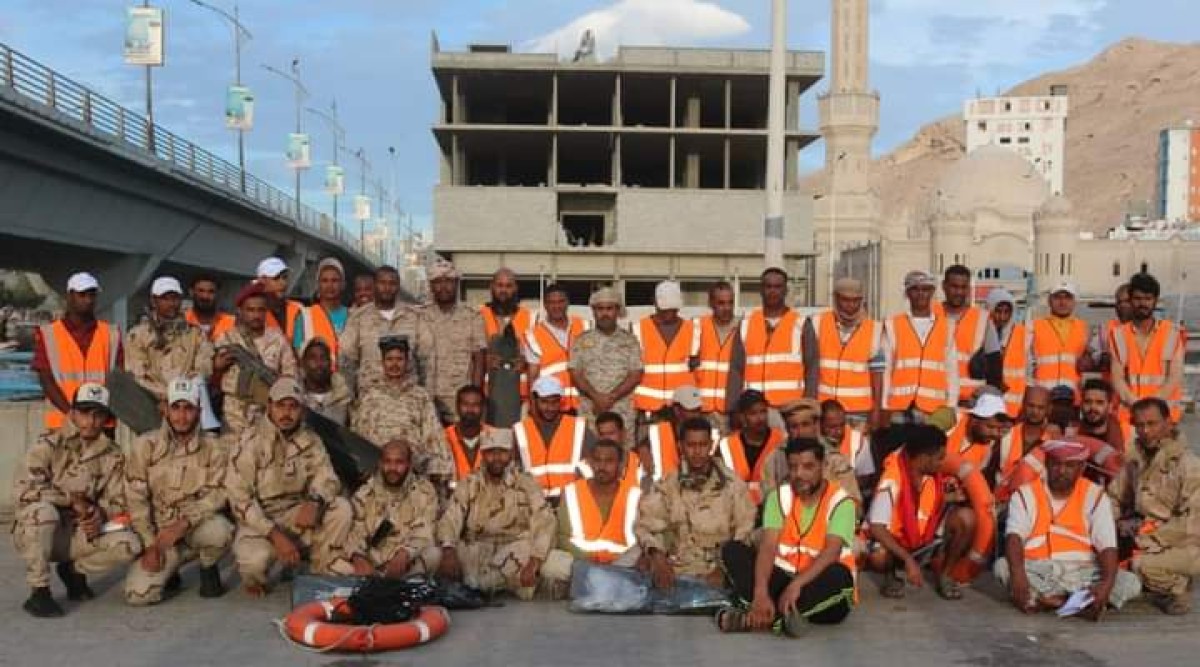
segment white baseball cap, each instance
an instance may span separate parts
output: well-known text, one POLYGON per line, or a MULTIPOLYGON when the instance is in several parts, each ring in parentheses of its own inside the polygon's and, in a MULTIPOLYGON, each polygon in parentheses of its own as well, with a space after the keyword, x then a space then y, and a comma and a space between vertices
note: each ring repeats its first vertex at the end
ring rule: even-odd
POLYGON ((656 286, 655 293, 655 305, 658 310, 677 310, 683 307, 683 301, 681 289, 679 283, 672 281, 663 281, 656 286))
POLYGON ((1054 286, 1049 292, 1051 295, 1064 292, 1069 294, 1073 297, 1078 297, 1078 290, 1074 283, 1067 281, 1061 281, 1054 286))
POLYGON ((539 397, 563 396, 564 392, 561 382, 555 377, 551 375, 543 375, 536 380, 532 387, 532 392, 539 397))
POLYGON ((281 259, 277 257, 269 257, 259 262, 255 276, 259 277, 276 278, 284 272, 289 270, 287 264, 281 259))
POLYGON ((986 419, 994 417, 1000 414, 1006 414, 1006 406, 1003 398, 991 393, 985 393, 980 395, 971 409, 970 414, 976 417, 986 419))
POLYGON ((100 283, 92 274, 85 272, 74 273, 68 280, 67 285, 67 291, 79 293, 94 290, 100 291, 100 283))
POLYGON ((73 409, 101 408, 107 410, 109 409, 109 392, 103 385, 92 382, 80 384, 73 398, 72 405, 73 409))
POLYGON ((198 383, 189 378, 178 378, 171 382, 167 392, 168 396, 168 405, 172 405, 180 401, 185 401, 196 407, 199 407, 201 394, 200 387, 198 383))
POLYGON ((183 290, 181 285, 178 280, 173 277, 163 276, 154 280, 151 287, 151 294, 156 297, 171 293, 183 295, 183 290))

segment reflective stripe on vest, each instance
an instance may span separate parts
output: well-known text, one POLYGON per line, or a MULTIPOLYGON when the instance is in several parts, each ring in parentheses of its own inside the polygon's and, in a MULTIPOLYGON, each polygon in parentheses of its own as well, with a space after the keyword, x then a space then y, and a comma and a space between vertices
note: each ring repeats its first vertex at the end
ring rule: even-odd
MULTIPOLYGON (((1182 341, 1178 328, 1168 320, 1158 320, 1144 352, 1139 348, 1133 322, 1122 324, 1113 334, 1113 354, 1122 362, 1125 372, 1125 380, 1131 392, 1139 399, 1158 395, 1167 380, 1168 374, 1168 365, 1174 358, 1182 341)), ((1172 420, 1179 421, 1182 396, 1182 385, 1176 385, 1167 400, 1170 406, 1172 420)))
MULTIPOLYGON (((837 483, 830 481, 825 483, 825 488, 814 511, 812 520, 807 528, 801 527, 804 511, 803 504, 795 502, 795 495, 790 484, 784 483, 778 489, 780 509, 785 521, 780 533, 774 564, 791 575, 808 569, 824 548, 828 535, 829 521, 842 502, 853 501, 837 483)), ((842 543, 837 561, 849 569, 852 575, 856 574, 856 563, 852 544, 842 543)))
POLYGON ((1078 400, 1080 385, 1080 375, 1077 369, 1077 362, 1086 352, 1088 341, 1088 328, 1085 322, 1077 318, 1072 318, 1070 331, 1065 339, 1060 336, 1056 327, 1051 324, 1049 318, 1042 318, 1034 321, 1031 354, 1034 363, 1033 380, 1036 385, 1051 389, 1060 385, 1070 386, 1075 392, 1078 400))
POLYGON ((299 350, 303 350, 306 345, 315 338, 321 338, 330 348, 332 360, 332 369, 337 371, 337 362, 339 355, 338 332, 327 312, 321 304, 314 304, 301 310, 304 336, 299 350))
MULTIPOLYGON (((71 402, 79 386, 87 382, 105 384, 108 373, 116 368, 117 355, 120 347, 120 332, 119 327, 98 319, 86 356, 61 320, 56 320, 52 323, 41 325, 40 330, 50 372, 67 402, 71 402)), ((58 428, 64 425, 66 416, 48 401, 43 424, 48 428, 58 428)))
POLYGON ((695 372, 695 384, 700 393, 703 411, 724 413, 727 409, 726 392, 735 337, 739 327, 732 326, 724 341, 720 340, 715 321, 710 315, 694 321, 694 330, 699 333, 695 338, 697 345, 694 356, 698 358, 699 364, 695 372))
POLYGON ((947 320, 947 326, 953 326, 955 347, 957 358, 957 372, 959 387, 959 400, 970 400, 976 388, 984 385, 984 380, 971 378, 969 374, 970 359, 980 348, 984 339, 989 318, 987 311, 977 306, 968 306, 966 310, 957 320, 953 320, 946 315, 944 302, 935 303, 933 309, 936 317, 947 320))
POLYGON ((853 428, 846 427, 844 433, 839 449, 842 455, 847 458, 851 466, 855 464, 867 440, 863 432, 853 428))
MULTIPOLYGON (((888 493, 892 501, 892 512, 889 521, 889 531, 894 535, 900 535, 902 530, 899 512, 899 492, 903 485, 898 457, 902 455, 902 449, 887 456, 883 463, 883 469, 877 489, 877 493, 888 493)), ((924 535, 930 519, 940 518, 942 507, 935 504, 938 497, 935 478, 931 476, 923 476, 921 482, 917 507, 917 530, 924 535)))
POLYGON ((641 349, 643 366, 642 378, 634 392, 634 403, 637 410, 654 411, 670 404, 675 388, 694 383, 694 377, 688 362, 696 345, 694 341, 695 329, 691 320, 681 320, 677 332, 669 345, 665 343, 652 317, 647 317, 638 322, 633 331, 641 349))
POLYGON ((1010 326, 1008 341, 1002 341, 1003 353, 1003 381, 1005 385, 1004 399, 1006 406, 1006 411, 1010 418, 1016 419, 1020 412, 1024 394, 1028 384, 1027 375, 1027 354, 1030 344, 1027 328, 1024 323, 1017 323, 1010 326))
POLYGON ((563 405, 568 409, 578 408, 579 402, 579 391, 572 383, 569 369, 569 360, 570 348, 576 338, 589 328, 588 323, 580 318, 573 317, 569 318, 567 345, 564 347, 545 321, 541 317, 524 336, 526 344, 538 358, 539 376, 551 376, 558 379, 563 388, 563 405))
POLYGON ((273 313, 268 310, 266 328, 280 330, 284 335, 289 344, 294 340, 295 334, 295 324, 298 318, 300 318, 305 308, 300 302, 288 299, 285 304, 285 313, 286 325, 282 327, 273 313))
POLYGON ((546 497, 558 497, 564 487, 575 480, 577 466, 581 459, 582 447, 586 430, 586 421, 565 414, 561 419, 549 446, 544 443, 538 426, 532 417, 527 417, 512 427, 524 469, 539 483, 546 497))
MULTIPOLYGON (((217 311, 214 316, 212 322, 207 331, 207 337, 210 342, 216 341, 220 336, 235 327, 236 322, 236 318, 230 314, 217 311)), ((185 320, 190 323, 195 325, 203 330, 204 328, 195 313, 194 309, 188 309, 185 313, 185 320)))
POLYGON ((653 481, 660 481, 679 469, 679 452, 673 427, 670 422, 660 422, 651 426, 648 433, 653 469, 653 481))
POLYGON ((1027 510, 1034 514, 1033 526, 1024 546, 1026 560, 1092 561, 1094 552, 1090 537, 1091 516, 1098 503, 1106 500, 1101 488, 1085 478, 1080 477, 1062 509, 1056 515, 1052 510, 1049 494, 1044 483, 1040 480, 1024 485, 1017 493, 1027 510))
MULTIPOLYGON (((530 311, 518 305, 510 321, 519 349, 523 352, 527 343, 527 334, 531 327, 530 311)), ((480 306, 480 313, 484 322, 485 332, 485 339, 490 342, 493 337, 502 333, 499 319, 487 304, 480 306)), ((519 380, 519 390, 521 399, 527 399, 529 395, 529 379, 526 373, 521 373, 519 380)), ((488 383, 485 378, 484 386, 488 387, 488 383)))
POLYGON ((882 327, 873 320, 867 319, 856 327, 846 342, 842 342, 836 314, 831 311, 817 315, 814 329, 817 334, 820 362, 818 394, 818 400, 838 400, 848 412, 865 412, 871 410, 873 399, 869 361, 879 348, 882 327))
POLYGON ((891 367, 889 371, 889 387, 885 401, 886 409, 897 411, 906 410, 914 404, 921 411, 929 413, 950 403, 948 395, 948 380, 945 370, 948 335, 946 318, 935 315, 934 322, 923 344, 906 312, 892 317, 886 330, 892 354, 891 367))
POLYGON ((740 323, 740 332, 746 356, 744 375, 746 388, 763 392, 771 406, 779 407, 804 397, 804 370, 800 336, 796 335, 797 329, 802 323, 797 313, 790 309, 782 316, 774 329, 769 332, 763 311, 759 307, 740 323))
POLYGON ((745 446, 741 430, 720 439, 718 449, 724 463, 738 478, 747 483, 751 500, 757 505, 761 503, 763 495, 762 490, 763 471, 769 459, 786 439, 782 431, 773 428, 768 430, 768 435, 752 471, 745 453, 745 446))
POLYGON ((445 433, 455 465, 455 474, 449 485, 452 489, 456 486, 456 482, 464 479, 475 471, 479 469, 483 458, 480 452, 476 449, 473 464, 469 462, 466 452, 466 447, 458 432, 457 427, 452 425, 445 428, 445 433))
POLYGON ((635 544, 634 528, 641 491, 635 484, 619 487, 607 520, 604 520, 586 480, 579 480, 565 487, 563 497, 571 528, 571 544, 588 555, 590 560, 600 563, 612 563, 635 544))

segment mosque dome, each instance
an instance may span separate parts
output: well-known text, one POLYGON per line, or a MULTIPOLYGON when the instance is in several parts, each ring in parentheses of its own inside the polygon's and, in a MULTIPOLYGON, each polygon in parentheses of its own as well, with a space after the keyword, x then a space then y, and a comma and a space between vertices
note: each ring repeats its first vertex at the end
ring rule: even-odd
POLYGON ((1049 185, 1028 160, 1008 148, 990 144, 976 149, 951 166, 942 177, 934 194, 933 209, 938 212, 936 218, 964 218, 981 209, 990 209, 1004 216, 1030 219, 1050 197, 1049 185))
POLYGON ((1035 229, 1045 231, 1057 230, 1068 232, 1077 230, 1078 223, 1074 216, 1073 205, 1070 200, 1060 193, 1049 198, 1039 208, 1034 217, 1035 229))

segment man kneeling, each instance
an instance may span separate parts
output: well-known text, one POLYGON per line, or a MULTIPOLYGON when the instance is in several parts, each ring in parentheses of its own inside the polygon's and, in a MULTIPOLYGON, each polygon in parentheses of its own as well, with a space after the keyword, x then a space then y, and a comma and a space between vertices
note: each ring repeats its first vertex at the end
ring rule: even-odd
POLYGON ((820 624, 839 624, 850 612, 854 600, 855 561, 852 549, 856 514, 854 501, 836 482, 824 480, 825 447, 815 438, 797 438, 789 441, 785 450, 789 473, 787 481, 767 496, 764 503, 763 528, 757 550, 741 542, 727 542, 722 549, 722 561, 736 594, 743 602, 750 601, 749 612, 734 608, 722 609, 717 618, 719 628, 726 632, 779 627, 790 636, 798 636, 805 621, 820 624))
POLYGON ((1086 446, 1075 442, 1056 440, 1041 445, 1047 459, 1046 480, 1037 479, 1022 486, 1010 500, 1005 545, 1006 559, 999 559, 994 566, 995 576, 1009 587, 1014 605, 1024 613, 1060 608, 1074 592, 1088 589, 1094 601, 1080 614, 1098 622, 1108 605, 1118 608, 1140 593, 1140 581, 1133 573, 1119 569, 1115 522, 1111 505, 1101 487, 1083 477, 1082 473, 1090 452, 1086 446))

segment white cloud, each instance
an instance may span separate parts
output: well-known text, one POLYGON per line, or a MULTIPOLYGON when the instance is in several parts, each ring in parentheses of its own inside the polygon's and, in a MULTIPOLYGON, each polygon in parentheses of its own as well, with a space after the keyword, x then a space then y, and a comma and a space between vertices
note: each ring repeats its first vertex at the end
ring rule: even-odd
POLYGON ((606 57, 614 53, 618 45, 685 45, 744 34, 750 30, 750 25, 741 15, 723 8, 715 2, 700 0, 619 0, 606 7, 587 13, 556 29, 522 45, 526 50, 538 52, 555 52, 565 55, 573 54, 584 31, 590 29, 596 37, 598 55, 606 57))
POLYGON ((1023 63, 1062 48, 1067 48, 1098 30, 1094 17, 1107 5, 1107 0, 882 0, 874 4, 872 45, 873 59, 883 64, 901 66, 924 65, 961 66, 972 68, 1023 63))

